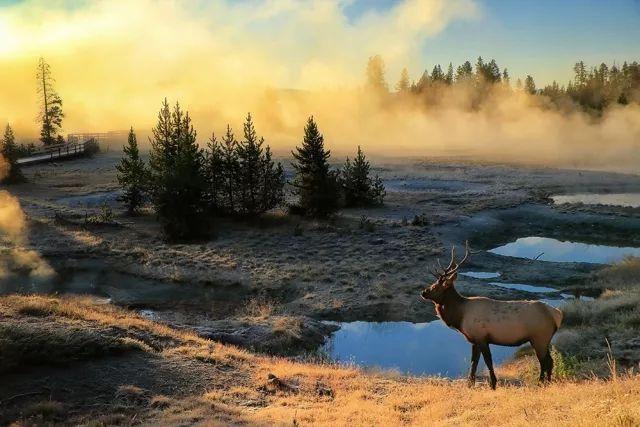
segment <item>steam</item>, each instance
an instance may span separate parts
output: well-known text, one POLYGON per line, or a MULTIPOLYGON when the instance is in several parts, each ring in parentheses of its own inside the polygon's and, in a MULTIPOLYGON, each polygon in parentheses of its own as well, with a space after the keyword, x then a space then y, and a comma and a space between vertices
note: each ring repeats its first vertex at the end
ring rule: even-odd
MULTIPOLYGON (((43 258, 36 251, 23 248, 26 238, 27 224, 25 214, 20 205, 18 199, 5 190, 0 190, 0 242, 8 243, 9 247, 4 246, 0 253, 0 281, 13 279, 17 276, 25 276, 34 280, 47 280, 53 277, 55 272, 43 258)), ((4 159, 0 155, 0 166, 4 159)))
POLYGON ((405 65, 416 80, 429 62, 422 54, 422 46, 452 22, 482 18, 482 7, 474 0, 404 0, 387 10, 372 10, 356 18, 348 18, 345 9, 351 1, 273 0, 194 2, 185 0, 157 1, 148 0, 72 3, 29 0, 0 10, 0 35, 8 31, 10 43, 0 46, 0 120, 10 120, 18 135, 38 135, 33 119, 37 103, 33 73, 37 57, 44 52, 51 66, 66 111, 65 132, 119 130, 133 125, 141 134, 151 130, 162 98, 180 101, 191 115, 202 142, 213 131, 221 134, 228 122, 238 133, 246 113, 252 111, 258 130, 277 153, 285 154, 300 141, 306 117, 314 114, 329 146, 336 155, 352 155, 358 144, 369 154, 390 157, 445 155, 467 155, 477 159, 636 171, 640 163, 640 111, 637 105, 609 110, 598 120, 571 108, 559 111, 523 93, 494 89, 479 109, 470 109, 473 95, 460 87, 442 91, 440 106, 431 109, 414 100, 395 98, 385 103, 361 90, 367 57, 381 53, 387 64, 387 79, 392 87, 405 65))

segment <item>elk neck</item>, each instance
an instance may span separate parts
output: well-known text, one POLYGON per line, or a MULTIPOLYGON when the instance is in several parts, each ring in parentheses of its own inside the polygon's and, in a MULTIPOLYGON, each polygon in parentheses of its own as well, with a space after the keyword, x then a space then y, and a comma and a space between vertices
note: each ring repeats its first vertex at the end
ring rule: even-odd
POLYGON ((447 326, 460 330, 464 313, 463 307, 466 300, 463 296, 462 297, 452 285, 451 287, 446 290, 441 300, 435 304, 437 312, 439 316, 447 326))

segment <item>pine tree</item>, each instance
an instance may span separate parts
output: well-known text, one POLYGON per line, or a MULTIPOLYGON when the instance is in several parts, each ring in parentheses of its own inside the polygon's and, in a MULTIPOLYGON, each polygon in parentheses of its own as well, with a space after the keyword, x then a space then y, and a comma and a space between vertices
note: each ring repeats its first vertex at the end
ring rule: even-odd
POLYGON ((341 180, 343 188, 346 206, 351 207, 377 205, 382 204, 386 194, 381 179, 376 176, 373 180, 370 176, 370 165, 359 145, 356 156, 352 162, 347 158, 342 170, 342 175, 341 180))
POLYGON ((510 85, 510 76, 508 72, 507 68, 504 68, 502 75, 502 80, 506 87, 510 85))
POLYGON ((227 130, 221 145, 222 169, 223 173, 222 192, 221 196, 223 210, 227 213, 235 213, 237 209, 238 197, 238 190, 237 186, 239 171, 239 164, 237 148, 237 142, 232 131, 231 127, 227 124, 227 130))
POLYGON ((445 82, 448 86, 449 85, 453 84, 454 80, 454 71, 452 63, 450 61, 447 72, 445 76, 445 82))
POLYGON ((140 157, 137 141, 133 128, 131 128, 129 132, 127 145, 123 147, 124 156, 116 167, 118 173, 117 178, 119 184, 123 191, 120 201, 124 202, 126 206, 128 214, 133 215, 138 214, 140 208, 146 200, 147 196, 149 180, 149 173, 144 163, 140 157))
POLYGON ((7 184, 11 184, 24 182, 25 178, 17 162, 18 158, 18 148, 15 141, 15 136, 11 126, 7 124, 0 147, 0 157, 5 158, 0 160, 0 182, 7 184))
POLYGON ((237 179, 237 187, 240 188, 238 210, 242 216, 252 217, 265 212, 275 207, 284 200, 284 172, 282 166, 274 164, 269 147, 263 148, 264 138, 258 138, 251 115, 248 114, 244 126, 244 138, 237 146, 238 170, 237 179))
POLYGON ((328 160, 330 156, 330 151, 324 149, 324 139, 317 126, 312 115, 308 120, 304 130, 304 136, 301 147, 296 147, 296 151, 291 153, 295 160, 293 164, 296 174, 293 185, 299 198, 297 207, 308 216, 325 217, 338 210, 340 196, 336 173, 330 170, 328 160))
POLYGON ((385 79, 385 63, 380 55, 376 55, 369 58, 366 72, 368 89, 374 93, 379 95, 388 93, 388 85, 385 79))
POLYGON ((536 86, 533 77, 529 75, 527 75, 527 76, 524 83, 524 91, 530 94, 535 94, 536 92, 536 86))
POLYGON ((221 212, 225 209, 223 203, 224 197, 224 183, 225 185, 223 150, 222 146, 218 140, 213 132, 209 141, 205 155, 205 173, 207 180, 207 191, 209 207, 212 212, 221 212))
POLYGON ((41 102, 41 111, 39 116, 39 120, 42 124, 40 139, 44 145, 51 145, 61 141, 58 139, 63 137, 57 134, 61 127, 64 116, 62 109, 62 101, 53 86, 55 81, 52 76, 49 64, 41 57, 38 63, 36 77, 38 86, 37 87, 41 102))
POLYGON ((409 91, 410 83, 408 70, 404 67, 401 73, 400 79, 396 85, 396 91, 399 93, 405 93, 409 91))
POLYGON ((185 240, 201 237, 206 227, 206 177, 204 171, 204 153, 197 145, 195 132, 189 114, 182 111, 178 103, 170 113, 166 98, 158 115, 158 123, 153 129, 152 150, 150 161, 152 170, 153 200, 156 214, 168 239, 173 240, 185 240))
POLYGON ((434 67, 431 74, 431 80, 434 82, 444 82, 445 80, 445 76, 440 65, 438 64, 434 66, 434 67))

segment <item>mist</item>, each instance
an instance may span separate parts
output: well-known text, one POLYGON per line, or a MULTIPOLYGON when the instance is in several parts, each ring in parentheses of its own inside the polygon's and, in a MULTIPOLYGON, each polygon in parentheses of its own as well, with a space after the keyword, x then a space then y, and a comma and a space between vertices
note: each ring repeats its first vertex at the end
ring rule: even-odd
POLYGON ((148 135, 164 96, 189 110, 203 147, 211 133, 221 134, 228 123, 239 133, 247 111, 253 114, 258 131, 278 154, 285 155, 300 141, 306 118, 313 114, 325 136, 326 144, 336 156, 352 155, 358 144, 372 156, 401 158, 440 155, 468 156, 472 159, 631 171, 640 166, 640 111, 637 105, 610 109, 597 119, 578 110, 549 109, 545 102, 518 91, 493 90, 479 108, 469 108, 471 94, 457 88, 443 93, 438 108, 429 108, 406 98, 384 102, 363 90, 365 61, 372 55, 382 54, 387 64, 387 79, 392 87, 405 65, 416 80, 425 65, 420 48, 451 23, 482 19, 482 8, 476 1, 406 0, 387 10, 372 10, 353 20, 344 13, 349 2, 279 1, 216 2, 210 5, 183 1, 112 1, 72 7, 35 0, 1 9, 0 28, 15 36, 0 51, 0 126, 11 122, 19 138, 37 138, 38 126, 34 119, 38 110, 34 76, 37 57, 43 54, 51 64, 65 111, 64 133, 134 129, 148 135))

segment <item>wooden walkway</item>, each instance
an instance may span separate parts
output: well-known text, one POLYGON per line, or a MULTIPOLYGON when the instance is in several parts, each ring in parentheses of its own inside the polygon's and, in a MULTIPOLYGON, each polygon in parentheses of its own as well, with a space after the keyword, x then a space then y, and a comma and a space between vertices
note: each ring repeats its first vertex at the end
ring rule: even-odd
POLYGON ((30 156, 21 158, 17 160, 17 164, 24 166, 58 160, 68 159, 85 155, 88 151, 88 145, 96 143, 92 138, 81 143, 65 144, 59 144, 54 146, 50 146, 44 149, 34 153, 30 156))

